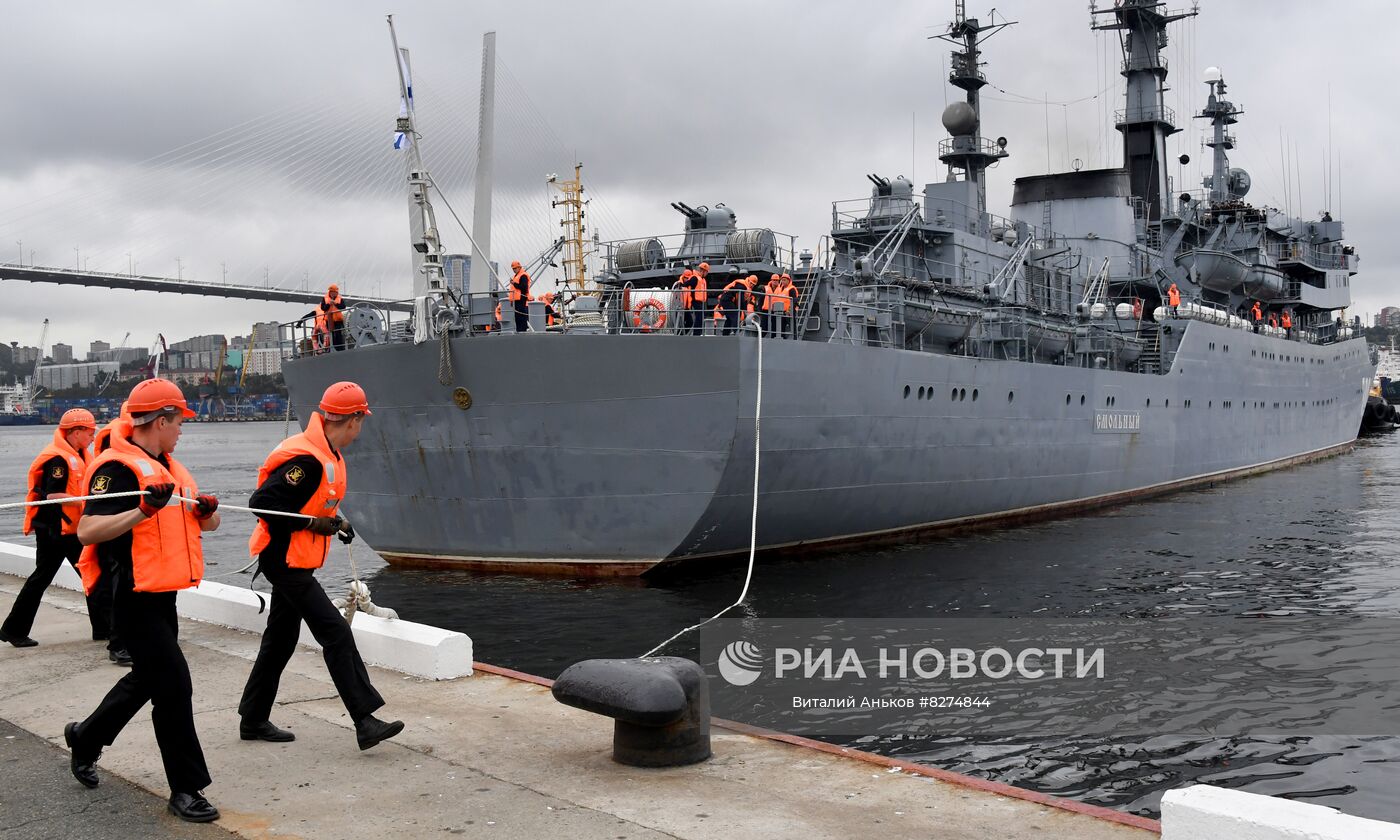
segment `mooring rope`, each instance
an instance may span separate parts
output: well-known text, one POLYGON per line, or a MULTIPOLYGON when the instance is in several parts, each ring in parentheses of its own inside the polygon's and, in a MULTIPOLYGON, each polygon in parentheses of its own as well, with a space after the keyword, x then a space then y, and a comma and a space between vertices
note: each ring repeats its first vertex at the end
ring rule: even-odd
POLYGON ((717 619, 744 602, 749 590, 755 565, 756 549, 756 533, 759 491, 761 430, 763 342, 761 334, 755 337, 757 349, 756 396, 754 426, 754 461, 751 521, 751 536, 747 569, 743 587, 736 601, 705 620, 682 629, 640 657, 644 659, 652 656, 680 637, 717 619))

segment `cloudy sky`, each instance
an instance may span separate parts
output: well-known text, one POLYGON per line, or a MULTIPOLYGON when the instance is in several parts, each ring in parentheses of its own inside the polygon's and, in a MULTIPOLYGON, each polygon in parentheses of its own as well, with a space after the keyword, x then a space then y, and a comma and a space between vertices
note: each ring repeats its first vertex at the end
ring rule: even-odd
MULTIPOLYGON (((407 229, 402 156, 390 147, 398 90, 384 16, 394 12, 401 45, 411 48, 425 160, 464 222, 471 214, 481 33, 496 30, 500 57, 496 257, 531 256, 558 234, 544 176, 581 158, 594 202, 588 213, 604 239, 675 232, 681 222, 668 203, 728 204, 741 223, 794 234, 809 248, 829 226, 832 200, 865 196, 868 172, 938 180, 939 113, 958 92, 944 86, 948 48, 927 37, 946 31, 953 0, 847 2, 399 2, 326 2, 83 2, 10 4, 1 59, 8 129, 0 133, 0 261, 312 288, 336 278, 361 294, 408 295, 407 229)), ((1394 4, 1352 0, 1321 8, 1304 1, 1202 0, 1201 17, 1172 31, 1168 104, 1180 114, 1172 151, 1197 161, 1173 171, 1177 190, 1197 187, 1202 123, 1184 118, 1204 100, 1201 70, 1219 65, 1244 113, 1232 162, 1252 172, 1256 203, 1340 214, 1362 258, 1355 314, 1399 303, 1400 240, 1386 140, 1397 135, 1391 90, 1400 67, 1393 48, 1394 4)), ((984 135, 1008 137, 1012 156, 991 172, 990 206, 1005 213, 1015 176, 1119 164, 1117 45, 1091 30, 1084 0, 1001 0, 995 17, 1019 22, 988 41, 984 135)), ((53 320, 48 342, 118 341, 129 330, 132 345, 208 332, 246 333, 252 321, 296 318, 301 306, 0 282, 0 340, 35 343, 43 317, 53 320)), ((441 203, 438 220, 452 252, 470 248, 441 203)), ((994 4, 969 0, 968 13, 986 20, 994 4)))

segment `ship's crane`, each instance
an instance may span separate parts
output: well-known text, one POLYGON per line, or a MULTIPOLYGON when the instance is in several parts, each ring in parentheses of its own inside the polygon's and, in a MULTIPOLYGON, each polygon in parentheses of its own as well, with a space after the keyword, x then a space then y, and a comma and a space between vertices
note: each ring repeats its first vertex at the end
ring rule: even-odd
POLYGON ((44 349, 50 322, 46 317, 43 321, 34 368, 31 375, 28 393, 26 399, 27 406, 26 410, 33 411, 35 402, 41 389, 39 385, 39 373, 44 355, 44 349))

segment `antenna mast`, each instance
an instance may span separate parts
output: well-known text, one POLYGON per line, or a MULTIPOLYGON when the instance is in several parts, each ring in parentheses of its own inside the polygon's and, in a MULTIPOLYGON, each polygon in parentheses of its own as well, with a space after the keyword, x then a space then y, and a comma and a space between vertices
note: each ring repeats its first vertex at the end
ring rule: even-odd
POLYGON ((966 92, 966 101, 953 103, 944 109, 942 122, 952 137, 939 142, 940 159, 951 168, 962 169, 967 180, 976 185, 978 211, 984 212, 986 208, 985 169, 1008 155, 1005 149, 1006 141, 1000 137, 995 144, 980 135, 980 89, 989 83, 980 69, 980 42, 1015 22, 1011 20, 982 26, 978 20, 966 18, 964 0, 957 0, 955 18, 946 35, 931 36, 960 48, 952 52, 952 63, 948 81, 966 92))
POLYGON ((399 48, 391 14, 387 17, 399 80, 403 113, 397 120, 396 129, 403 137, 409 148, 408 183, 410 187, 410 230, 413 249, 414 297, 429 294, 445 294, 442 267, 442 248, 433 210, 429 198, 429 191, 432 187, 431 177, 424 167, 419 146, 420 138, 416 131, 408 50, 399 48))
POLYGON ((573 180, 561 181, 551 174, 549 181, 563 196, 552 201, 552 207, 564 207, 560 224, 564 229, 564 273, 566 283, 578 290, 583 290, 587 283, 586 259, 590 252, 587 247, 585 217, 585 208, 588 202, 583 199, 584 187, 581 180, 582 163, 576 163, 573 180))

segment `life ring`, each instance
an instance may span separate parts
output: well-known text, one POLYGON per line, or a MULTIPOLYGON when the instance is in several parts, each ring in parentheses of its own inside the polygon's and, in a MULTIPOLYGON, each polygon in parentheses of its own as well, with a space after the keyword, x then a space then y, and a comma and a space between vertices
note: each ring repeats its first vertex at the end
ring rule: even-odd
POLYGON ((634 326, 643 332, 649 333, 664 328, 667 320, 666 310, 663 304, 655 298, 648 298, 638 303, 632 310, 634 326), (648 310, 654 313, 651 317, 644 317, 644 312, 648 310))

